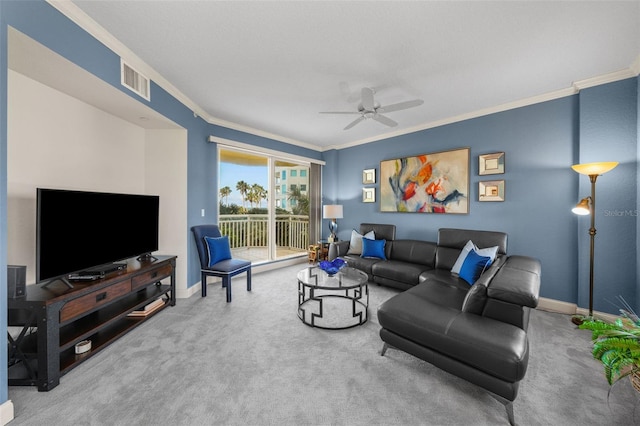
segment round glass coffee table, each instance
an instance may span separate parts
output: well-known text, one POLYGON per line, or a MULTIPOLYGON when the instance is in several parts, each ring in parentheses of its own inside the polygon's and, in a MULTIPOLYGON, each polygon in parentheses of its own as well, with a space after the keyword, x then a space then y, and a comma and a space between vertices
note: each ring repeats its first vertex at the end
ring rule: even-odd
POLYGON ((361 271, 347 266, 331 277, 317 266, 310 266, 298 272, 297 276, 298 282, 298 316, 302 322, 312 327, 327 329, 346 329, 364 324, 368 319, 368 310, 369 298, 367 274, 361 271))

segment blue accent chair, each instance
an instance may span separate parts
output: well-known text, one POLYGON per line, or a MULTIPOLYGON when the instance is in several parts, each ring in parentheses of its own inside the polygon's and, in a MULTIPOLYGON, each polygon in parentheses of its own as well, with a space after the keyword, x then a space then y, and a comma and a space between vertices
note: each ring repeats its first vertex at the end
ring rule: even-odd
POLYGON ((222 286, 226 288, 226 294, 227 302, 231 302, 232 298, 231 283, 231 278, 236 275, 247 272, 247 291, 251 291, 251 262, 243 259, 229 259, 220 261, 209 267, 209 256, 207 246, 204 237, 209 237, 216 238, 222 236, 217 225, 198 225, 191 228, 194 235, 201 266, 201 285, 202 297, 206 297, 207 287, 206 280, 207 276, 222 277, 222 286))

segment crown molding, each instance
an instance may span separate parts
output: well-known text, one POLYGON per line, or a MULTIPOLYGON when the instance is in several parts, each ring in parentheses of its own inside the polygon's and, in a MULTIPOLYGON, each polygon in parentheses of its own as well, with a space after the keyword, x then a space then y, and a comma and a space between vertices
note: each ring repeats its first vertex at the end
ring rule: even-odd
POLYGON ((640 75, 640 56, 639 54, 635 61, 631 64, 630 69, 634 72, 636 76, 639 75, 640 75))
POLYGON ((640 72, 640 54, 628 68, 599 76, 574 82, 571 87, 540 95, 435 121, 410 128, 342 144, 323 147, 300 141, 294 139, 214 117, 209 114, 175 87, 79 8, 70 0, 45 0, 52 6, 78 25, 140 72, 155 82, 200 117, 208 123, 297 146, 319 152, 343 149, 433 128, 526 106, 548 101, 576 94, 583 89, 638 76, 640 72))
POLYGON ((482 109, 456 116, 450 117, 405 129, 380 135, 375 137, 363 139, 345 144, 326 147, 324 150, 338 149, 342 149, 386 139, 442 126, 510 110, 557 99, 569 96, 575 95, 578 91, 573 87, 568 88, 507 103, 482 109))
POLYGON ((601 85, 635 77, 639 73, 633 69, 634 64, 638 64, 639 60, 638 58, 629 68, 606 74, 587 79, 577 81, 573 83, 573 87, 578 91, 588 88, 601 85))

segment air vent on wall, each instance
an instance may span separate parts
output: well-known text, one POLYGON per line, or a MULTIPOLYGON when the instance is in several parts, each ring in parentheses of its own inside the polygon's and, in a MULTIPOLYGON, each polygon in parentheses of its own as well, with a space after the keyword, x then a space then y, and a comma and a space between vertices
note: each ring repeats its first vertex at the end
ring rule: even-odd
POLYGON ((149 79, 127 64, 121 59, 121 84, 139 95, 148 101, 150 101, 150 83, 149 79))

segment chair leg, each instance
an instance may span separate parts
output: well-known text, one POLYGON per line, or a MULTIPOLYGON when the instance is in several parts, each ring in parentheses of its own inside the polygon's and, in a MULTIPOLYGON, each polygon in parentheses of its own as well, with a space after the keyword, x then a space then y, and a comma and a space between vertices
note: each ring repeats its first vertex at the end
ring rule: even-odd
POLYGON ((251 291, 251 269, 248 269, 247 272, 247 291, 251 291))
POLYGON ((207 293, 207 291, 206 274, 202 273, 201 276, 201 297, 206 297, 207 293))
POLYGON ((226 287, 226 298, 228 303, 231 302, 232 298, 231 289, 231 277, 227 275, 228 276, 223 277, 223 287, 226 287))

